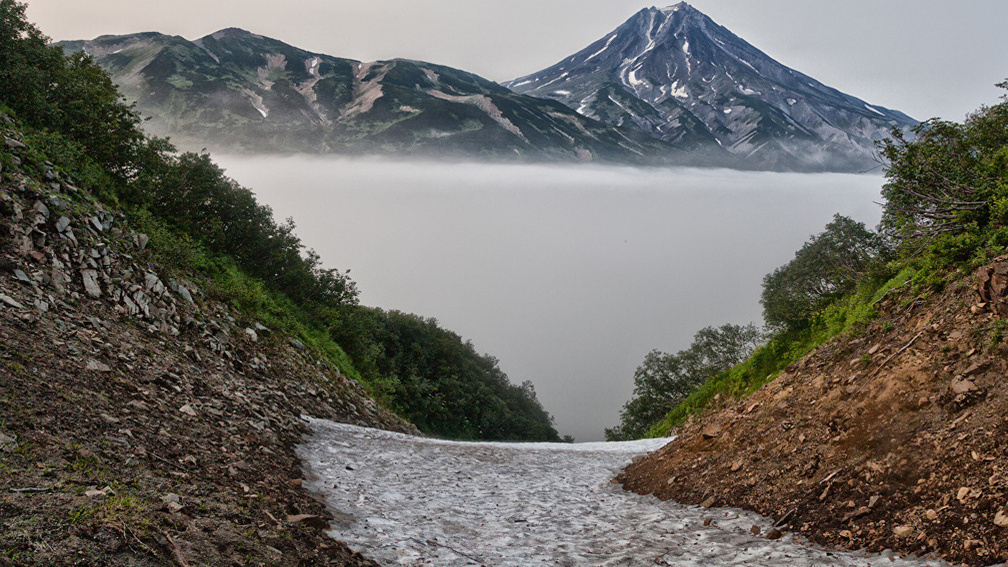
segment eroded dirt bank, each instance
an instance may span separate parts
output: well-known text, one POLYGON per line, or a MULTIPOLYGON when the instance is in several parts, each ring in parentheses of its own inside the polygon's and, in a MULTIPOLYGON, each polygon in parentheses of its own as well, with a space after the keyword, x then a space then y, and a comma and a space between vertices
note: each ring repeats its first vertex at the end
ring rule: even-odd
POLYGON ((1002 335, 1008 315, 1008 258, 1003 258, 929 297, 892 294, 879 305, 880 316, 865 333, 832 341, 792 366, 754 395, 685 425, 674 442, 625 469, 617 478, 627 489, 685 503, 745 508, 777 519, 784 531, 794 531, 822 544, 873 551, 889 548, 912 555, 935 553, 948 560, 977 566, 1008 561, 1008 401, 1006 349, 1002 335))

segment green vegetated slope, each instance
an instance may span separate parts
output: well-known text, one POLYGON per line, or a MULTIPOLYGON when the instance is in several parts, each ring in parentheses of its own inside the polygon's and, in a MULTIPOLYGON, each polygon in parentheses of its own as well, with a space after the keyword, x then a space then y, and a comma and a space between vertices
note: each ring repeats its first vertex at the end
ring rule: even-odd
POLYGON ((890 295, 921 297, 941 289, 944 283, 985 263, 1008 247, 1008 101, 977 110, 961 124, 934 119, 915 127, 913 139, 896 132, 880 147, 887 162, 883 221, 877 231, 839 215, 800 249, 793 260, 764 277, 762 300, 766 327, 761 346, 740 339, 745 328, 732 325, 702 330, 689 348, 674 354, 651 352, 636 372, 634 397, 623 407, 620 424, 606 431, 610 439, 666 435, 690 418, 753 393, 814 349, 843 333, 858 333, 876 318, 876 307, 890 295))
MULTIPOLYGON (((414 421, 426 433, 469 439, 558 440, 549 415, 542 409, 530 384, 512 385, 493 360, 432 320, 359 306, 356 284, 342 271, 324 267, 321 257, 304 248, 291 222, 276 223, 270 208, 257 203, 252 192, 226 177, 207 154, 179 153, 164 139, 147 136, 141 130, 142 117, 93 58, 80 52, 67 56, 24 18, 24 4, 0 0, 0 103, 19 120, 29 146, 62 173, 95 190, 107 207, 122 210, 137 229, 148 236, 156 260, 168 267, 210 279, 215 295, 250 316, 310 347, 337 365, 343 374, 359 381, 382 403, 414 421)), ((268 95, 291 103, 287 106, 263 99, 288 118, 316 126, 324 125, 338 109, 328 103, 351 100, 352 62, 328 58, 319 75, 304 67, 307 55, 277 42, 270 45, 276 64, 258 73, 259 51, 248 42, 267 41, 243 32, 228 31, 203 39, 200 45, 160 35, 131 36, 126 44, 106 52, 120 77, 133 76, 137 82, 124 81, 124 89, 148 89, 182 114, 196 112, 209 97, 239 96, 248 81, 273 82, 268 95), (316 81, 314 87, 329 93, 324 102, 315 103, 298 91, 303 80, 316 81), (208 81, 201 68, 227 63, 230 72, 208 81), (155 68, 162 82, 143 78, 155 68), (190 60, 194 65, 173 67, 180 60, 190 60), (198 93, 181 97, 180 91, 198 93)), ((243 98, 248 108, 231 114, 211 105, 193 122, 238 135, 230 126, 261 115, 243 98)), ((261 138, 270 139, 269 125, 259 122, 261 138)))
POLYGON ((501 159, 553 159, 581 161, 662 162, 684 161, 685 152, 633 129, 615 128, 580 115, 558 102, 521 95, 471 73, 439 65, 402 59, 366 63, 309 52, 263 36, 231 28, 194 40, 154 33, 100 37, 90 41, 61 42, 67 52, 85 50, 104 68, 141 113, 152 118, 145 128, 159 135, 169 135, 185 145, 207 145, 243 151, 461 156, 501 159))

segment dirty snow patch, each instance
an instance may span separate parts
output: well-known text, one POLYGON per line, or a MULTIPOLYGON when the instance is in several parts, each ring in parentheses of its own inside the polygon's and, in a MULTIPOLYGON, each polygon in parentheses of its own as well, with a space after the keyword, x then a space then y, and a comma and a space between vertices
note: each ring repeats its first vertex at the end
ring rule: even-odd
POLYGON ((740 510, 688 507, 626 492, 609 480, 635 456, 661 447, 668 439, 638 441, 629 443, 551 444, 461 443, 427 439, 311 419, 312 436, 297 450, 304 464, 307 489, 323 496, 334 519, 329 534, 386 566, 441 566, 488 565, 504 567, 614 565, 737 566, 893 566, 945 565, 937 561, 904 560, 892 554, 875 555, 833 552, 795 542, 789 534, 774 542, 749 532, 756 525, 764 535, 772 528, 770 520, 740 510))

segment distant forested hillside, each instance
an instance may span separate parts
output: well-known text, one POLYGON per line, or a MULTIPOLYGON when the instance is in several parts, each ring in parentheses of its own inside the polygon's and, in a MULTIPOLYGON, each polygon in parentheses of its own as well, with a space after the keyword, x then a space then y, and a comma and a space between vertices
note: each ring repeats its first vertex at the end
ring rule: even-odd
POLYGON ((472 439, 558 439, 550 417, 542 408, 530 384, 513 386, 491 358, 478 353, 472 345, 427 319, 395 312, 387 313, 359 306, 357 286, 344 271, 328 267, 318 255, 303 246, 292 221, 277 223, 270 208, 257 202, 252 192, 226 177, 208 154, 180 153, 166 140, 145 135, 141 128, 143 118, 90 56, 79 51, 67 56, 24 17, 26 5, 10 0, 0 0, 0 104, 20 121, 30 147, 62 173, 95 190, 107 206, 121 211, 150 238, 149 246, 158 262, 186 273, 199 274, 213 282, 211 290, 221 300, 312 348, 390 407, 412 420, 426 433, 472 439))

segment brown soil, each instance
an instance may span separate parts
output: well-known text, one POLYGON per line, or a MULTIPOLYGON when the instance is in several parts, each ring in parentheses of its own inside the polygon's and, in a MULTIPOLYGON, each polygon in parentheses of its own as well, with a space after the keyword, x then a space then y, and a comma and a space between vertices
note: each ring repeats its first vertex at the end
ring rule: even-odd
MULTIPOLYGON (((324 534, 330 522, 323 506, 301 487, 301 470, 293 448, 307 431, 300 416, 306 415, 414 433, 415 428, 376 406, 358 385, 290 340, 260 327, 255 336, 247 330, 256 324, 199 292, 200 285, 187 282, 184 294, 169 272, 147 262, 142 237, 129 230, 121 216, 106 210, 43 163, 5 169, 0 195, 0 565, 200 566, 205 565, 375 565, 324 534)), ((9 128, 0 143, 19 136, 9 128)))
POLYGON ((755 394, 683 426, 674 442, 628 467, 617 478, 627 489, 684 503, 749 509, 778 520, 778 525, 822 544, 877 552, 887 548, 908 554, 937 554, 947 560, 972 565, 987 565, 1008 560, 1008 419, 1008 392, 1003 384, 1008 370, 1001 331, 1008 308, 1004 296, 1008 282, 1008 258, 999 258, 990 268, 947 286, 945 292, 928 297, 885 300, 879 307, 881 315, 864 334, 842 337, 812 352, 755 394))

